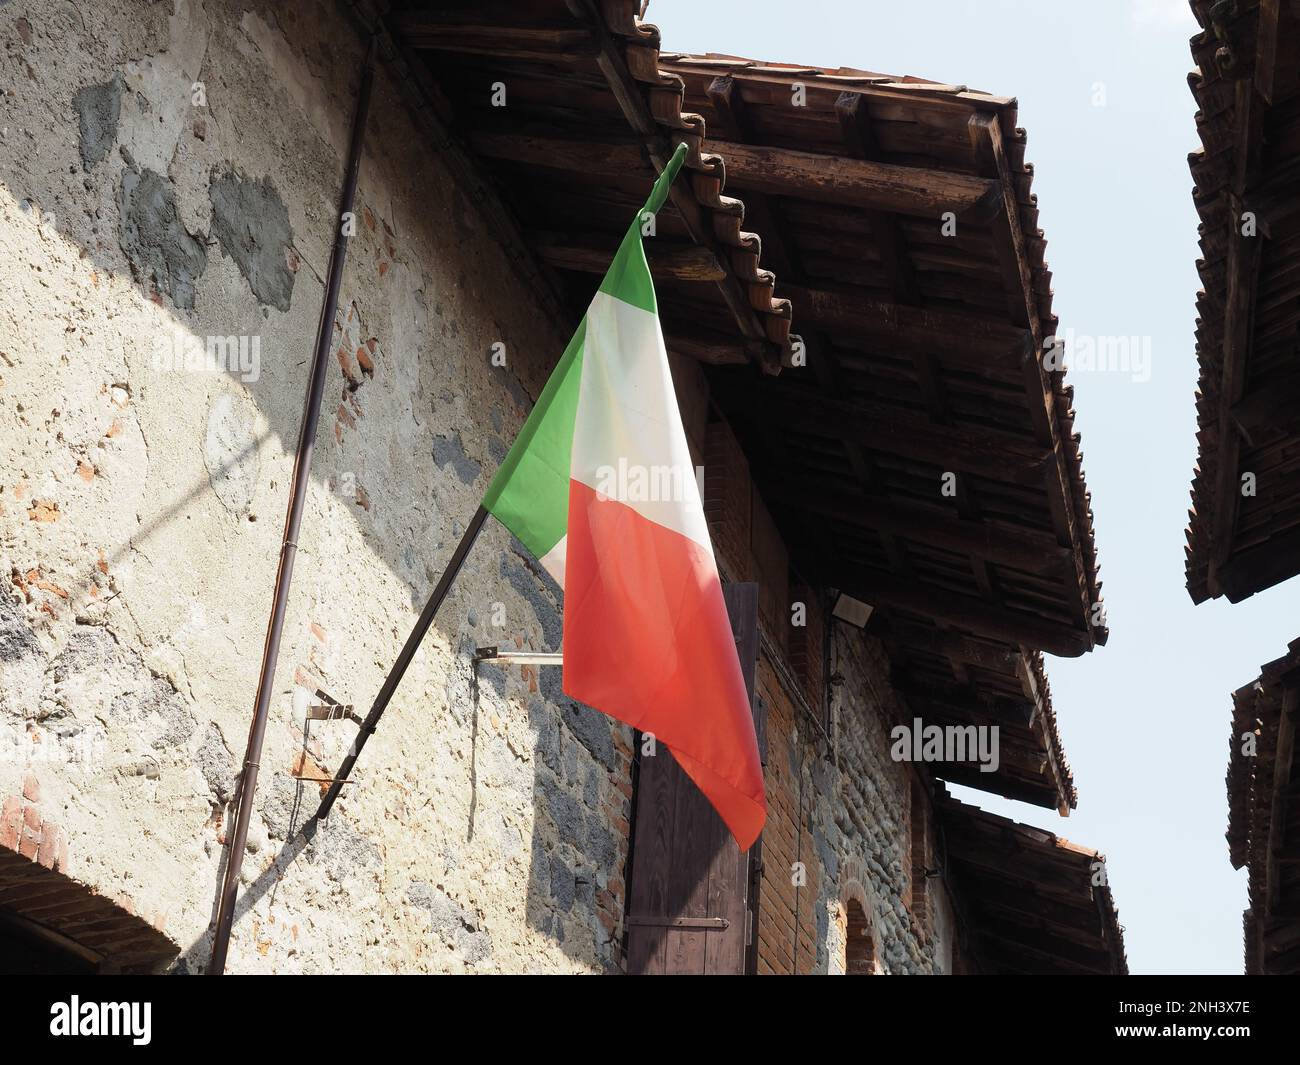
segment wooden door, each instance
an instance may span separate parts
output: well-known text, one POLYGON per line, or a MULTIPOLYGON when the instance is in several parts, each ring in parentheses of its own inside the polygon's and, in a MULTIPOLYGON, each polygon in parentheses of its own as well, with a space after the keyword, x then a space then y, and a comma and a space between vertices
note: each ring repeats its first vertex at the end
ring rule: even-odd
MULTIPOLYGON (((740 974, 753 971, 756 954, 750 947, 757 927, 751 883, 758 870, 759 843, 743 854, 718 815, 666 749, 660 746, 652 757, 639 755, 639 768, 634 802, 634 827, 627 916, 628 972, 636 974, 740 974)), ((727 584, 723 590, 751 708, 762 707, 754 697, 758 644, 758 584, 727 584)), ((761 739, 764 732, 761 709, 756 712, 756 730, 761 739)))

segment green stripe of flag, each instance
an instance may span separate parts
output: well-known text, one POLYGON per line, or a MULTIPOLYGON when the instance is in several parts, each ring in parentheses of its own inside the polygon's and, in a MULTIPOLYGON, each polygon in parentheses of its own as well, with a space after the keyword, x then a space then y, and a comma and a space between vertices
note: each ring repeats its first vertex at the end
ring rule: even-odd
POLYGON ((567 527, 572 443, 577 410, 586 320, 584 316, 512 447, 486 492, 482 505, 506 526, 536 558, 542 558, 564 537, 567 527))

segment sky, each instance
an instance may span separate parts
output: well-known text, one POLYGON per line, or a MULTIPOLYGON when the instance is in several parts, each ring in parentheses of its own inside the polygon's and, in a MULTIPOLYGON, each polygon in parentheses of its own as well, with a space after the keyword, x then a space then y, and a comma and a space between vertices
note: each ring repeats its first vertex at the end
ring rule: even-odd
POLYGON ((1186 155, 1197 146, 1188 41, 1197 29, 1186 0, 1095 0, 1085 6, 1053 0, 912 0, 905 4, 767 0, 652 0, 646 18, 661 28, 665 51, 718 52, 762 60, 912 75, 1016 98, 1028 144, 1061 332, 1150 339, 1150 374, 1114 371, 1070 374, 1092 506, 1110 636, 1107 645, 1077 659, 1047 658, 1054 707, 1080 796, 1068 820, 1040 808, 954 787, 959 798, 1104 852, 1132 973, 1241 973, 1245 875, 1227 861, 1225 788, 1232 691, 1251 681, 1300 634, 1300 578, 1233 605, 1219 599, 1194 607, 1184 585, 1185 529, 1195 460, 1195 320, 1197 225, 1186 155))

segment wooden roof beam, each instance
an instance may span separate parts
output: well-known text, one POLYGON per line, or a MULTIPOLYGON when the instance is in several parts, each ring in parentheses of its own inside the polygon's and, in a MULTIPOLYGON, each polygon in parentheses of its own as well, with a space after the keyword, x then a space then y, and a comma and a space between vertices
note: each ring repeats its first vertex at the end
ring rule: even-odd
POLYGON ((1281 382, 1273 382, 1246 395, 1231 407, 1232 421, 1249 443, 1258 430, 1284 425, 1300 419, 1300 374, 1281 382))
POLYGON ((1266 105, 1273 106, 1279 54, 1279 39, 1280 25, 1285 11, 1289 12, 1281 0, 1260 0, 1256 26, 1256 55, 1253 76, 1255 90, 1266 105))
MULTIPOLYGON (((611 236, 530 231, 526 235, 530 245, 544 262, 561 269, 602 275, 607 271, 619 238, 611 236)), ((643 242, 647 259, 654 277, 689 282, 714 283, 726 277, 726 270, 711 250, 694 243, 672 241, 664 236, 643 242)))
MULTIPOLYGON (((758 230, 764 256, 780 277, 785 278, 795 273, 795 261, 769 198, 761 193, 748 193, 744 199, 745 213, 744 220, 750 230, 758 230)), ((712 80, 706 90, 706 95, 725 125, 725 134, 731 139, 744 141, 750 132, 749 116, 734 77, 728 74, 712 80)))
POLYGON ((950 861, 981 872, 998 883, 1004 893, 1033 890, 1039 896, 1086 908, 1093 907, 1090 881, 1091 873, 1086 865, 1061 866, 1032 848, 1001 845, 982 834, 964 835, 950 830, 946 837, 950 861))
MULTIPOLYGON (((802 276, 783 225, 771 197, 761 192, 747 191, 745 199, 746 222, 759 231, 763 250, 783 281, 782 295, 786 284, 802 276)), ((726 134, 738 141, 746 140, 751 132, 749 116, 735 78, 729 74, 712 79, 705 93, 724 124, 726 134)), ((842 387, 842 370, 825 335, 817 329, 803 331, 806 360, 821 386, 834 394, 842 387)), ((879 478, 872 457, 857 440, 845 439, 839 442, 861 488, 868 495, 879 495, 879 478)), ((906 548, 888 531, 877 529, 876 534, 884 551, 899 574, 907 579, 913 574, 906 548)), ((805 516, 802 521, 810 535, 809 522, 805 516)))
POLYGON ((534 25, 502 25, 500 11, 471 10, 467 11, 425 9, 394 12, 389 18, 393 28, 415 47, 421 50, 553 62, 559 56, 590 56, 596 53, 595 43, 585 28, 550 20, 534 25))
POLYGON ((1241 231, 1242 199, 1257 170, 1264 108, 1256 103, 1254 80, 1245 78, 1235 81, 1235 112, 1238 134, 1236 153, 1237 169, 1227 194, 1227 281, 1222 336, 1222 354, 1217 415, 1220 437, 1217 459, 1207 580, 1211 595, 1224 594, 1223 571, 1232 554, 1241 496, 1238 478, 1241 436, 1232 417, 1232 408, 1244 399, 1246 367, 1253 329, 1254 307, 1264 236, 1258 233, 1247 237, 1241 231))
POLYGON ((692 358, 702 363, 710 365, 748 365, 751 361, 746 345, 737 341, 723 341, 711 337, 705 338, 692 331, 675 332, 670 330, 665 330, 665 344, 668 352, 692 358))
POLYGON ((982 910, 999 910, 1009 915, 1022 914, 1031 919, 1047 920, 1053 924, 1074 927, 1090 922, 1097 912, 1091 902, 1078 899, 1069 901, 1032 895, 1024 891, 1006 891, 1006 882, 966 868, 964 878, 968 895, 973 894, 979 899, 982 910))
POLYGON ((1265 118, 1276 89, 1279 58, 1286 57, 1283 79, 1289 86, 1294 80, 1294 33, 1278 31, 1284 15, 1293 15, 1294 8, 1284 12, 1278 0, 1261 0, 1256 26, 1253 76, 1235 80, 1232 118, 1237 138, 1231 156, 1234 166, 1226 187, 1227 290, 1224 303, 1221 350, 1222 354, 1217 416, 1220 436, 1210 530, 1207 584, 1211 596, 1226 593, 1226 570, 1232 556, 1241 497, 1238 479, 1241 438, 1231 417, 1233 407, 1243 399, 1247 361, 1253 338, 1256 296, 1264 241, 1271 226, 1249 237, 1241 234, 1243 210, 1260 178, 1265 118))
MULTIPOLYGON (((919 302, 919 291, 903 234, 896 215, 886 211, 874 210, 868 212, 868 221, 879 248, 882 265, 894 302, 915 304, 919 302)), ((875 135, 865 96, 861 93, 845 91, 836 100, 835 107, 846 152, 854 159, 880 162, 883 154, 875 135)))
POLYGON ((903 353, 914 351, 936 354, 986 369, 990 363, 1005 365, 1009 374, 1015 371, 1028 340, 1028 331, 962 312, 930 309, 866 298, 857 294, 783 283, 782 294, 791 300, 797 315, 814 323, 875 342, 888 343, 903 353))
POLYGON ((1249 549, 1234 552, 1225 563, 1217 569, 1218 590, 1231 602, 1236 603, 1260 591, 1274 586, 1294 576, 1296 571, 1296 560, 1300 555, 1300 529, 1293 528, 1249 549))
POLYGON ((960 470, 1016 484, 1038 484, 1041 480, 1044 455, 1039 446, 1010 434, 983 429, 933 425, 926 421, 904 417, 893 407, 863 399, 830 397, 812 389, 794 386, 768 387, 754 377, 737 373, 729 380, 720 375, 715 379, 720 393, 757 411, 774 426, 834 440, 851 440, 875 450, 911 457, 946 470, 960 470))
POLYGON ((1288 792, 1292 780, 1295 752, 1296 717, 1300 710, 1300 688, 1290 687, 1284 691, 1279 721, 1270 800, 1270 818, 1265 863, 1265 916, 1281 904, 1282 888, 1280 860, 1286 841, 1288 802, 1288 792))
POLYGON ((1300 184, 1300 164, 1293 163, 1270 176, 1268 180, 1253 190, 1247 190, 1244 195, 1243 210, 1252 212, 1255 216, 1258 230, 1271 240, 1283 239, 1293 235, 1300 224, 1300 199, 1294 192, 1300 184))
POLYGON ((869 161, 784 148, 709 140, 709 147, 723 156, 728 186, 743 189, 810 200, 937 219, 950 210, 960 218, 984 220, 997 210, 997 184, 985 179, 957 173, 869 161))
MULTIPOLYGON (((952 773, 961 772, 969 775, 965 779, 952 781, 983 791, 1006 795, 1008 789, 1022 784, 1031 787, 1043 797, 1036 805, 1048 805, 1056 790, 1053 781, 1043 779, 1045 757, 1041 751, 1012 743, 1005 734, 1000 734, 997 772, 982 771, 977 758, 973 756, 967 761, 926 761, 926 768, 942 779, 952 773)), ((990 726, 1003 727, 988 714, 973 719, 960 712, 948 712, 943 708, 933 708, 926 711, 918 711, 906 720, 921 719, 922 727, 933 726, 941 728, 954 727, 962 730, 990 726)))
POLYGON ((1016 664, 1017 652, 1007 646, 988 642, 929 625, 916 624, 896 617, 878 624, 874 617, 868 631, 887 645, 896 645, 902 648, 945 657, 994 672, 1005 672, 1016 664))
POLYGON ((952 716, 958 716, 982 723, 991 723, 1025 729, 1032 719, 1034 709, 1031 705, 1008 698, 993 698, 954 686, 916 681, 905 675, 898 675, 893 681, 894 687, 908 699, 915 714, 924 718, 929 707, 939 708, 939 712, 952 716))
POLYGON ((957 553, 971 555, 1035 574, 1053 574, 1069 558, 1068 550, 1059 546, 1050 535, 1031 530, 1008 532, 934 508, 889 499, 834 491, 833 487, 803 478, 765 478, 759 483, 764 499, 866 529, 891 533, 957 553))
POLYGON ((981 900, 981 911, 989 918, 1000 922, 1009 921, 1028 932, 1061 939, 1087 951, 1108 954, 1104 922, 1098 920, 1099 915, 1094 907, 1085 910, 1080 923, 1079 913, 1063 912, 1058 916, 1049 916, 1034 909, 1017 907, 1013 901, 1004 897, 993 896, 981 900))
POLYGON ((1088 633, 1056 621, 1008 608, 994 608, 979 598, 897 580, 862 568, 840 567, 842 590, 872 605, 889 606, 929 615, 983 636, 1031 646, 1065 657, 1077 657, 1091 648, 1088 633))
POLYGON ((1054 811, 1061 801, 1059 791, 1054 782, 1041 779, 1026 780, 1021 777, 1014 777, 1001 772, 995 774, 983 773, 976 768, 941 763, 934 766, 936 776, 948 782, 1054 811))
MULTIPOLYGON (((819 329, 805 331, 803 336, 808 363, 822 388, 833 395, 838 394, 843 387, 843 371, 829 342, 819 329)), ((859 440, 844 438, 838 441, 859 486, 866 495, 879 498, 884 497, 879 472, 873 457, 859 440)), ((912 579, 912 565, 906 549, 893 534, 878 528, 876 533, 882 548, 895 570, 906 579, 912 579)))
POLYGON ((1099 942, 1097 952, 1080 955, 1071 950, 1068 956, 1060 952, 1056 946, 1036 947, 1021 940, 1006 938, 1012 930, 999 925, 995 932, 982 927, 977 930, 986 956, 997 962, 1002 962, 1027 973, 1035 974, 1056 973, 1080 975, 1108 975, 1112 973, 1112 964, 1099 942))

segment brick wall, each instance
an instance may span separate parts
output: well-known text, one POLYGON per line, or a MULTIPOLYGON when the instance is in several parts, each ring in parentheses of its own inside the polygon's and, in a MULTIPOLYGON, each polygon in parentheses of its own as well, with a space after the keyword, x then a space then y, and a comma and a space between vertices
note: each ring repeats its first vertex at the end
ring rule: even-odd
MULTIPOLYGON (((757 675, 757 695, 766 710, 768 821, 763 834, 763 874, 759 889, 758 964, 760 974, 844 972, 849 886, 859 885, 873 939, 875 967, 893 973, 944 971, 951 953, 947 942, 931 931, 930 912, 941 882, 923 880, 924 862, 933 851, 933 826, 928 819, 914 826, 910 816, 914 786, 922 797, 928 784, 908 766, 889 759, 888 727, 898 713, 888 681, 888 663, 878 643, 856 628, 829 618, 819 592, 790 574, 786 548, 750 478, 748 464, 730 428, 716 420, 707 429, 706 510, 724 577, 760 583, 760 625, 765 635, 757 675), (830 729, 823 730, 828 679, 823 676, 824 642, 828 624, 836 684, 830 685, 830 729), (793 626, 791 604, 803 602, 805 626, 793 626)), ((949 937, 950 923, 939 929, 949 937)))
POLYGON ((66 835, 57 823, 43 817, 40 802, 40 784, 35 772, 27 771, 23 776, 22 790, 4 798, 0 814, 0 847, 8 848, 48 869, 66 871, 68 864, 68 845, 66 835))
POLYGON ((166 913, 137 914, 134 901, 122 891, 110 898, 89 890, 67 875, 70 866, 68 837, 50 804, 43 802, 39 774, 29 769, 23 773, 21 789, 5 797, 0 805, 0 895, 7 910, 23 918, 70 937, 98 956, 98 967, 104 972, 148 972, 169 961, 176 954, 177 946, 165 935, 166 913))

